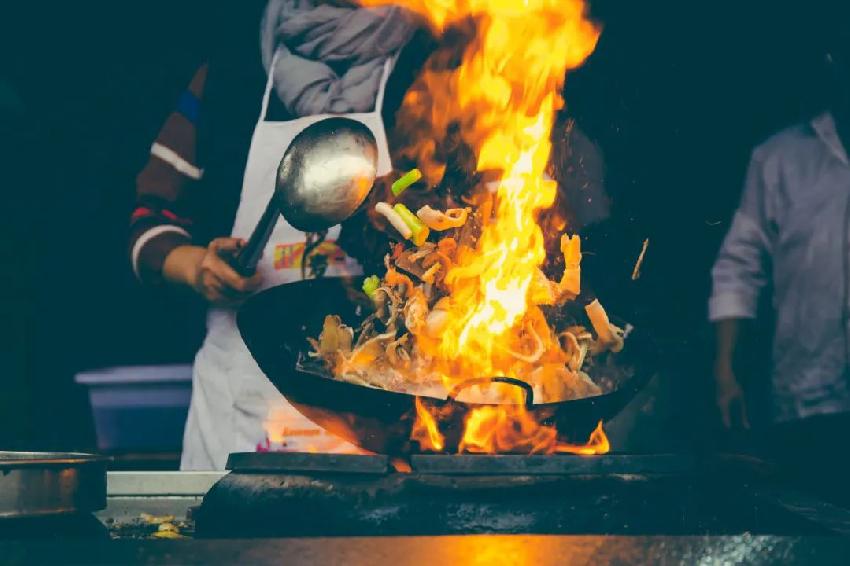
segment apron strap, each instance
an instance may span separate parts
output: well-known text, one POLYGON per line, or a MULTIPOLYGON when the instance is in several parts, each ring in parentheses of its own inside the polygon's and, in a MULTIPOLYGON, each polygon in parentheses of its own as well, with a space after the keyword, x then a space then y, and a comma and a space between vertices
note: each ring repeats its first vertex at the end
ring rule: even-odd
POLYGON ((386 86, 399 54, 397 53, 387 58, 385 62, 383 75, 380 82, 376 100, 375 113, 382 114, 384 98, 386 86))
POLYGON ((279 50, 275 50, 269 69, 267 80, 261 104, 260 114, 258 119, 258 123, 264 121, 266 117, 270 98, 270 94, 273 89, 274 82, 273 80, 276 63, 279 54, 279 50))

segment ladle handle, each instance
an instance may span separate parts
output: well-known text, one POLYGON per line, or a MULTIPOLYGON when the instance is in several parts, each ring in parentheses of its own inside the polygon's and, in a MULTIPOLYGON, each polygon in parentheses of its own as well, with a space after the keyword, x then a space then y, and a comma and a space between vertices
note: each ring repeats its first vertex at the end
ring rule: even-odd
POLYGON ((274 197, 272 197, 245 246, 235 254, 226 253, 221 256, 235 271, 244 277, 250 277, 254 275, 257 266, 278 219, 279 213, 274 197))

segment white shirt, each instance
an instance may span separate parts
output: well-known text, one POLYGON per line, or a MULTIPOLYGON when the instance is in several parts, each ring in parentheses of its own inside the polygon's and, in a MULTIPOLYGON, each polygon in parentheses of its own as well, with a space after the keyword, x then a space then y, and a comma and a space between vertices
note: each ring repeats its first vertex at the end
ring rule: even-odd
POLYGON ((850 410, 850 387, 848 383, 848 353, 850 346, 848 287, 850 283, 850 163, 836 130, 832 114, 825 113, 810 122, 784 130, 754 150, 742 199, 712 271, 713 289, 709 307, 711 321, 733 318, 755 318, 759 293, 769 277, 773 279, 776 322, 773 353, 773 417, 778 422, 850 410))

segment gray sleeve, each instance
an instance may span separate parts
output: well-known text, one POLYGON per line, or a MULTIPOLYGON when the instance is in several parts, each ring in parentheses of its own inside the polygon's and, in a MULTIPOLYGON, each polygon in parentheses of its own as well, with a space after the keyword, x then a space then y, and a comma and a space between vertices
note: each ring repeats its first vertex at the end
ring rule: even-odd
POLYGON ((709 319, 713 321, 738 318, 756 318, 760 291, 767 282, 766 261, 772 250, 775 231, 771 222, 771 204, 776 185, 767 180, 764 164, 755 153, 749 167, 741 203, 735 214, 730 228, 724 240, 712 271, 712 292, 709 304, 709 319))

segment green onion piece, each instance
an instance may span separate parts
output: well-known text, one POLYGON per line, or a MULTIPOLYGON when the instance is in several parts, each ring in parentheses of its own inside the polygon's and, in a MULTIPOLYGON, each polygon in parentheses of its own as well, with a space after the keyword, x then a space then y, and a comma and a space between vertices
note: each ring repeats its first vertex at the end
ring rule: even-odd
POLYGON ((362 289, 369 298, 373 298, 376 291, 380 285, 380 278, 376 275, 372 275, 365 279, 362 285, 362 289))
POLYGON ((391 190, 394 196, 398 196, 410 186, 422 178, 422 173, 418 168, 414 168, 398 179, 391 185, 391 190))
POLYGON ((399 215, 405 223, 411 230, 412 234, 409 239, 417 246, 423 245, 427 239, 430 231, 426 225, 413 213, 403 204, 399 203, 392 207, 399 215))
POLYGON ((427 240, 430 233, 430 229, 426 226, 423 225, 422 229, 418 231, 414 231, 411 237, 411 241, 417 246, 422 246, 427 240))

